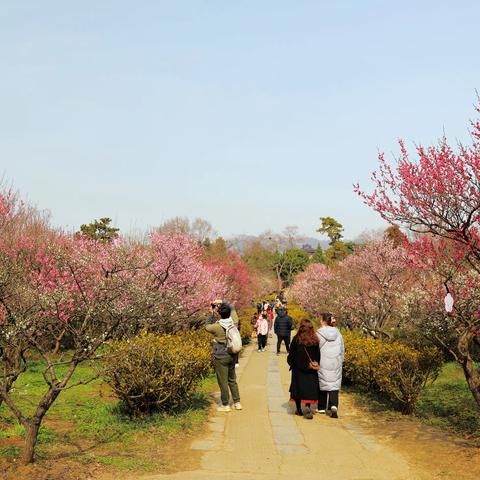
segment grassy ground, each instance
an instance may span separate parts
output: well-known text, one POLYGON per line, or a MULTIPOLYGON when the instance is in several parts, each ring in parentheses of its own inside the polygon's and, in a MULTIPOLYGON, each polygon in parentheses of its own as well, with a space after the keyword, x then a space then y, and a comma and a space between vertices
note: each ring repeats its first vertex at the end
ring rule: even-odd
POLYGON ((429 424, 440 426, 455 432, 470 436, 480 443, 480 407, 476 404, 468 387, 461 367, 455 362, 445 363, 442 369, 441 373, 437 379, 433 384, 427 386, 416 406, 416 415, 429 424))
MULTIPOLYGON (((121 470, 150 471, 168 469, 169 460, 163 454, 175 445, 175 434, 181 430, 183 439, 204 423, 207 417, 209 401, 208 395, 216 385, 214 377, 210 377, 203 382, 199 391, 190 404, 175 415, 157 414, 142 420, 133 420, 124 414, 118 401, 112 397, 109 387, 99 380, 64 391, 48 413, 40 432, 37 453, 37 462, 39 466, 67 461, 84 465, 107 466, 106 470, 121 470)), ((12 470, 19 455, 25 431, 3 404, 0 408, 0 471, 3 464, 12 470)), ((37 400, 45 389, 41 372, 44 366, 39 362, 34 364, 18 381, 12 395, 19 405, 27 414, 32 411, 37 400)), ((89 379, 96 374, 90 365, 85 364, 78 367, 72 382, 89 379)), ((53 475, 44 478, 57 478, 53 475)))
MULTIPOLYGON (((461 368, 455 361, 444 364, 437 379, 431 384, 427 385, 417 403, 414 415, 424 423, 439 427, 449 432, 469 439, 476 445, 480 445, 480 409, 477 405, 468 387, 461 368)), ((346 387, 346 391, 352 394, 357 402, 372 411, 383 412, 391 411, 394 407, 392 403, 373 395, 360 392, 354 387, 346 387)))

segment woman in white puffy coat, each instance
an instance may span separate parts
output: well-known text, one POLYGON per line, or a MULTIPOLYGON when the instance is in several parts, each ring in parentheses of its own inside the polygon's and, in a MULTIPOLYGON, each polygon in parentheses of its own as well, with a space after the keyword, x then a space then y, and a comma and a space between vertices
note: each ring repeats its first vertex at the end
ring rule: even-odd
POLYGON ((319 394, 318 413, 324 413, 330 409, 332 418, 338 418, 339 391, 341 387, 342 377, 342 371, 345 351, 343 339, 339 330, 334 326, 335 320, 330 313, 322 313, 321 321, 321 327, 316 331, 320 341, 320 367, 318 371, 319 387, 319 394))

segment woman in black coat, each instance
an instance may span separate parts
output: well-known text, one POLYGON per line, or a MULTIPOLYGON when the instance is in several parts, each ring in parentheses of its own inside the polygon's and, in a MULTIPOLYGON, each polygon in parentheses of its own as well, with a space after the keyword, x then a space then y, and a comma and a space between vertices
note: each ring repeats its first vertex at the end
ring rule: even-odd
POLYGON ((300 325, 297 333, 291 343, 287 361, 290 366, 291 373, 291 382, 290 389, 291 399, 296 403, 296 415, 303 416, 301 406, 305 404, 304 417, 311 420, 313 416, 311 405, 318 403, 318 366, 320 359, 319 339, 315 332, 313 324, 308 320, 303 320, 300 325))

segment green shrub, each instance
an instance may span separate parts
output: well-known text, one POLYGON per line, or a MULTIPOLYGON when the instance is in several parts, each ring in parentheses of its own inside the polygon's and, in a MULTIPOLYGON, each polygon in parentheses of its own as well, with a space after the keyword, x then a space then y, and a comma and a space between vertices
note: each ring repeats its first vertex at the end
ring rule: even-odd
POLYGON ((437 349, 429 347, 417 349, 397 341, 385 341, 364 336, 360 333, 348 331, 343 333, 346 349, 344 371, 344 375, 347 380, 366 389, 379 391, 390 400, 399 405, 403 413, 408 414, 412 412, 420 394, 428 381, 436 378, 442 365, 442 356, 437 349))
POLYGON ((194 392, 198 382, 211 372, 211 344, 209 336, 204 332, 197 331, 175 335, 164 335, 160 336, 150 333, 143 333, 131 339, 116 341, 112 344, 105 362, 104 377, 118 398, 123 401, 129 413, 137 417, 155 411, 171 411, 185 404, 194 392))

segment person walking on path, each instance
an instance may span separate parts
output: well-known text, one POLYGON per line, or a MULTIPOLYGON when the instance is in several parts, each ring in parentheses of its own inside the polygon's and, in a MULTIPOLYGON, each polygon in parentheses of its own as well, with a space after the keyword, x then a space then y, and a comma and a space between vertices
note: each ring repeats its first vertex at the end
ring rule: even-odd
POLYGON ((258 318, 256 322, 256 327, 258 347, 258 352, 262 352, 266 350, 265 349, 267 342, 267 337, 269 328, 268 324, 267 315, 263 312, 258 318))
POLYGON ((235 366, 235 355, 230 354, 226 349, 226 329, 234 324, 231 316, 231 307, 226 303, 222 303, 216 308, 212 303, 212 316, 207 320, 206 331, 214 336, 213 343, 214 368, 221 394, 221 401, 222 405, 217 408, 217 411, 226 412, 232 411, 229 402, 229 389, 234 403, 233 408, 236 410, 241 410, 240 395, 236 379, 235 366))
POLYGON ((285 343, 287 354, 290 349, 290 343, 291 331, 293 328, 293 322, 292 318, 288 315, 285 308, 279 308, 277 311, 277 316, 275 320, 274 327, 274 331, 277 336, 277 355, 279 355, 282 341, 285 343))
POLYGON ((268 334, 271 338, 272 334, 272 330, 274 321, 274 313, 272 309, 269 304, 269 306, 265 312, 267 316, 268 326, 268 334))
POLYGON ((332 418, 338 418, 339 392, 342 380, 342 370, 345 350, 342 336, 339 330, 335 326, 335 320, 330 313, 322 313, 321 318, 321 326, 317 331, 320 349, 320 367, 318 371, 319 393, 318 413, 325 413, 330 409, 332 418))
POLYGON ((296 408, 296 415, 302 416, 302 404, 305 404, 305 409, 303 414, 306 419, 313 419, 313 414, 311 406, 318 404, 318 365, 320 358, 319 339, 315 332, 313 325, 309 320, 303 320, 300 325, 297 333, 290 344, 290 349, 287 360, 291 370, 291 382, 290 389, 291 399, 295 402, 296 408))

